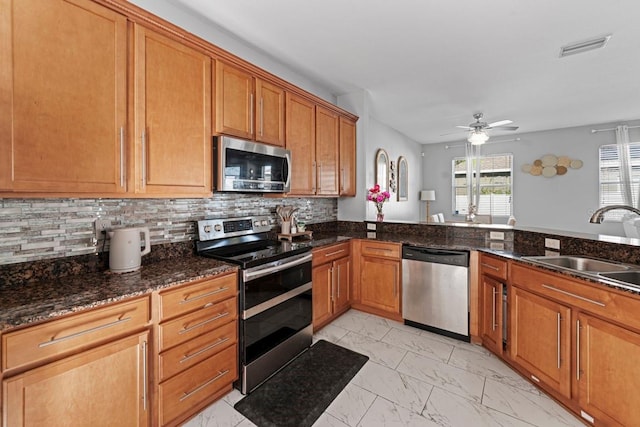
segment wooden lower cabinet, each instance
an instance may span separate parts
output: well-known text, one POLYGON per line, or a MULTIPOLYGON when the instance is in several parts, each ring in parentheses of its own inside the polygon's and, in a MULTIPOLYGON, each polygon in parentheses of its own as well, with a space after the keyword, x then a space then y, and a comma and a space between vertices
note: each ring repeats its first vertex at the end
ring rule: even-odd
POLYGON ((481 312, 480 317, 480 334, 482 339, 483 345, 495 353, 502 354, 503 348, 503 323, 507 319, 503 319, 502 300, 504 284, 490 277, 483 275, 480 283, 481 303, 480 308, 481 312))
POLYGON ((238 355, 237 338, 238 334, 237 275, 233 273, 216 276, 195 281, 161 291, 157 296, 157 302, 159 317, 157 327, 156 359, 157 363, 156 378, 158 424, 162 426, 176 426, 181 424, 230 390, 238 375, 238 355))
POLYGON ((514 361, 530 372, 529 378, 542 386, 546 385, 557 391, 567 398, 571 397, 571 363, 570 359, 571 339, 571 309, 565 306, 513 286, 510 300, 513 308, 511 320, 511 356, 514 361))
POLYGON ((312 271, 313 283, 313 327, 315 332, 350 308, 350 300, 349 295, 351 284, 352 266, 349 243, 343 243, 338 245, 331 246, 314 252, 313 257, 314 266, 312 271))
POLYGON ((576 346, 578 350, 576 357, 576 375, 578 387, 578 398, 583 418, 596 420, 598 425, 623 426, 637 425, 640 419, 640 334, 631 331, 589 315, 580 313, 577 317, 576 326, 576 346))
POLYGON ((401 245, 394 243, 366 240, 357 241, 354 257, 358 259, 354 264, 355 275, 354 293, 354 300, 352 306, 358 309, 399 321, 402 321, 401 310, 401 245))
POLYGON ((97 427, 102 426, 144 426, 149 425, 151 407, 148 390, 148 351, 149 333, 145 331, 43 366, 3 380, 3 404, 4 412, 2 425, 6 427, 29 426, 67 426, 72 425, 97 427))
POLYGON ((635 295, 539 269, 512 263, 510 272, 510 348, 505 359, 588 423, 597 426, 637 426, 640 415, 640 331, 637 314, 640 307, 640 299, 635 295))

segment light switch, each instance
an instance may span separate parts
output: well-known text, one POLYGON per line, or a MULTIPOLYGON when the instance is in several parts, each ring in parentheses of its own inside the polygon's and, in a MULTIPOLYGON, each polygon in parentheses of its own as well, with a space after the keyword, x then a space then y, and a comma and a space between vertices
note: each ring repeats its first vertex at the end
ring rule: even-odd
POLYGON ((376 224, 374 223, 367 223, 367 230, 371 230, 375 231, 376 229, 376 224))

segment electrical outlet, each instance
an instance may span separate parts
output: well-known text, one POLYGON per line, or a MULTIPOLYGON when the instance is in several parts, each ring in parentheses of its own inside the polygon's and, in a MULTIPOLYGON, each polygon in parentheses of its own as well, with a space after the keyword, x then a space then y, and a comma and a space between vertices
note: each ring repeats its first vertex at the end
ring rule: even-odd
POLYGON ((554 249, 559 251, 560 249, 560 241, 557 239, 555 239, 545 238, 545 248, 554 249))
POLYGON ((101 235, 104 230, 105 232, 110 230, 112 226, 111 221, 106 219, 99 219, 101 218, 94 220, 94 237, 96 242, 106 238, 106 236, 101 235))
POLYGON ((504 233, 505 232, 490 231, 490 240, 500 240, 504 241, 505 238, 504 233))
POLYGON ((367 223, 367 230, 371 230, 375 231, 376 229, 376 224, 374 223, 367 223))

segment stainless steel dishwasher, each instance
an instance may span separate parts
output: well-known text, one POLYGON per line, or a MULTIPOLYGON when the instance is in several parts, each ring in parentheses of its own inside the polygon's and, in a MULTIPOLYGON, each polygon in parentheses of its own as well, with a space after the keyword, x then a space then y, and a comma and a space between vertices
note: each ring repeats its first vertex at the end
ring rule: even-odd
POLYGON ((469 342, 469 252, 465 251, 434 249, 404 245, 403 249, 402 264, 402 284, 403 318, 406 324, 469 342))

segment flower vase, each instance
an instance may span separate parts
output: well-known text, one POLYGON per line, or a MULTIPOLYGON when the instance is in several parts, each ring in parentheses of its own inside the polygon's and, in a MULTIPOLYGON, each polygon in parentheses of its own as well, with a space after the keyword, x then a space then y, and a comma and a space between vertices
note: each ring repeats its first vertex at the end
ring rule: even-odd
POLYGON ((384 218, 384 214, 382 211, 382 206, 378 206, 377 209, 377 219, 376 217, 377 222, 383 222, 384 218))

